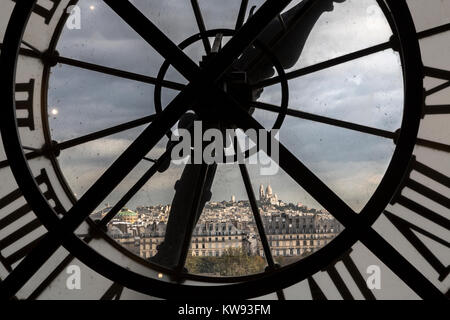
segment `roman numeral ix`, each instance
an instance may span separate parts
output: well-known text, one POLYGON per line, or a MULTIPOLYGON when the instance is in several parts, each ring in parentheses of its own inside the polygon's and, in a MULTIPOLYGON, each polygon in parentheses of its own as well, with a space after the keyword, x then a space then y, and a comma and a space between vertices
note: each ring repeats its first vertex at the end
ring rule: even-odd
MULTIPOLYGON (((423 175, 437 183, 450 189, 450 178, 447 176, 417 161, 414 156, 411 162, 409 170, 409 176, 406 180, 393 199, 391 204, 398 204, 410 210, 420 216, 434 223, 447 230, 450 230, 450 220, 426 207, 426 206, 415 201, 401 194, 401 190, 406 187, 437 203, 450 210, 450 199, 444 195, 417 181, 411 178, 411 173, 415 171, 423 175)), ((450 265, 444 265, 436 256, 419 238, 415 232, 419 233, 448 248, 450 248, 449 242, 400 217, 389 211, 385 211, 385 215, 391 222, 421 255, 435 270, 439 275, 439 280, 442 281, 448 276, 450 269, 450 265)))
MULTIPOLYGON (((53 17, 55 13, 56 10, 61 2, 61 0, 48 0, 45 2, 50 2, 51 4, 50 8, 46 8, 49 6, 44 6, 37 3, 33 9, 33 13, 38 15, 44 18, 46 24, 48 25, 53 17)), ((17 2, 17 0, 12 0, 13 2, 17 2)))
MULTIPOLYGON (((27 240, 20 241, 26 237, 35 230, 41 226, 41 222, 36 218, 31 221, 17 228, 11 233, 0 240, 0 261, 10 273, 12 270, 12 265, 20 260, 28 254, 36 245, 44 235, 31 237, 34 240, 27 240), (6 257, 2 253, 5 249, 15 244, 18 246, 13 253, 9 253, 6 257), (26 242, 25 246, 21 243, 26 242), (21 244, 17 244, 19 240, 21 244)), ((57 213, 62 214, 66 211, 65 210, 59 201, 51 185, 46 172, 43 168, 39 175, 35 179, 39 186, 46 189, 43 193, 47 200, 52 200, 55 204, 54 208, 57 213)), ((0 222, 0 231, 5 229, 14 223, 16 223, 22 218, 31 213, 31 207, 27 204, 25 204, 6 215, 2 215, 0 222)), ((20 190, 16 189, 0 199, 0 210, 22 198, 22 194, 20 190)))

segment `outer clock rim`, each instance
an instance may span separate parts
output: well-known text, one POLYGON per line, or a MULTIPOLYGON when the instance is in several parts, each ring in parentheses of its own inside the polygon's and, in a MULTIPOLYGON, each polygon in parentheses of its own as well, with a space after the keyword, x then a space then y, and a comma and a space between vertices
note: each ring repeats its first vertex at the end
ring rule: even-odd
MULTIPOLYGON (((279 270, 259 275, 259 279, 237 284, 214 286, 195 286, 166 283, 134 273, 118 265, 99 254, 72 233, 64 238, 64 247, 81 261, 106 277, 118 282, 131 289, 163 298, 186 297, 221 297, 240 297, 244 298, 266 294, 294 284, 319 271, 342 254, 358 241, 358 236, 365 231, 345 229, 335 240, 311 256, 279 270), (297 272, 303 267, 303 272, 297 272)), ((397 147, 387 171, 382 181, 369 202, 360 214, 365 221, 364 228, 369 228, 389 202, 405 172, 399 172, 396 167, 405 168, 411 157, 418 131, 423 100, 422 72, 417 63, 421 61, 420 51, 414 25, 405 1, 386 0, 394 14, 398 17, 397 31, 401 34, 405 34, 405 39, 400 39, 401 43, 408 42, 407 50, 402 52, 402 62, 408 66, 404 69, 405 88, 404 115, 402 123, 402 130, 397 141, 397 147), (389 183, 395 180, 395 186, 389 183), (390 172, 390 179, 386 179, 390 172)), ((0 120, 2 135, 12 137, 4 142, 7 157, 15 160, 11 162, 11 169, 26 199, 51 234, 58 234, 59 221, 51 208, 43 197, 35 182, 22 151, 14 114, 15 105, 14 96, 15 71, 19 45, 33 6, 36 0, 29 3, 18 2, 15 7, 6 33, 2 55, 2 69, 6 71, 1 76, 1 92, 7 104, 13 108, 2 108, 3 115, 0 120)))
MULTIPOLYGON (((137 263, 153 270, 169 275, 173 275, 173 270, 154 264, 136 255, 123 247, 106 234, 103 230, 99 229, 91 219, 87 217, 87 221, 91 228, 96 229, 96 233, 100 236, 112 246, 123 254, 137 263)), ((47 113, 47 100, 48 86, 51 67, 45 64, 44 69, 41 94, 42 98, 41 108, 42 118, 42 122, 44 125, 44 131, 46 142, 49 146, 52 142, 51 135, 49 128, 47 113)), ((225 277, 215 277, 199 275, 188 273, 183 276, 185 280, 202 281, 212 283, 232 283, 240 281, 247 281, 253 279, 257 279, 262 273, 241 276, 225 277)), ((48 156, 52 163, 58 178, 71 202, 75 203, 76 199, 60 167, 56 156, 52 152, 48 156)), ((55 52, 66 18, 64 14, 59 21, 49 46, 49 52, 55 52)), ((395 30, 395 24, 392 18, 384 0, 375 0, 379 5, 390 26, 391 30, 395 30)), ((198 37, 198 33, 181 42, 180 45, 184 45, 188 40, 198 37)), ((80 0, 70 0, 67 6, 77 4, 80 0)), ((375 221, 378 215, 374 215, 372 221, 375 221)), ((282 83, 282 89, 286 91, 290 90, 283 87, 283 81, 282 83)), ((280 114, 277 121, 279 120, 283 121, 284 115, 280 120, 280 114)), ((232 29, 223 29, 224 31, 228 32, 232 29)), ((213 32, 214 28, 206 32, 213 32)))

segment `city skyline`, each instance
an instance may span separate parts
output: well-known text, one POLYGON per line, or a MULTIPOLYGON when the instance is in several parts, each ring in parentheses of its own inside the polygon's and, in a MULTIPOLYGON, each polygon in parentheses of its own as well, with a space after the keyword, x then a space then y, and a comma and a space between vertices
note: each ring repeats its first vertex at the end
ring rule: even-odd
MULTIPOLYGON (((295 202, 291 201, 286 202, 274 192, 271 185, 269 183, 264 189, 264 184, 260 184, 258 188, 259 192, 254 195, 259 195, 259 199, 256 200, 261 203, 263 197, 267 196, 267 194, 271 196, 264 198, 270 201, 270 199, 274 199, 287 205, 293 205, 307 209, 312 209, 318 211, 316 212, 329 213, 319 205, 318 207, 311 207, 299 201, 295 202), (262 188, 264 191, 262 194, 262 188), (268 190, 270 190, 268 194, 268 190)), ((206 203, 205 207, 219 203, 236 202, 249 202, 248 198, 236 198, 236 195, 233 194, 227 199, 224 198, 220 200, 211 200, 206 203)), ((158 203, 154 204, 142 204, 134 206, 132 204, 131 206, 127 205, 122 208, 122 210, 130 210, 130 208, 134 208, 136 212, 138 208, 153 207, 170 207, 172 203, 158 203)), ((95 214, 108 208, 111 208, 115 205, 107 202, 101 205, 101 209, 97 209, 93 214, 95 214)), ((270 204, 275 204, 274 202, 270 204)))
MULTIPOLYGON (((190 238, 190 244, 188 256, 189 264, 194 266, 201 261, 194 258, 206 258, 213 259, 208 269, 212 274, 218 270, 223 275, 233 275, 233 271, 224 271, 222 267, 216 265, 226 263, 219 258, 225 256, 236 258, 248 256, 252 261, 257 257, 265 257, 267 250, 262 244, 261 230, 256 221, 249 202, 245 200, 237 200, 233 195, 230 199, 219 202, 209 201, 205 206, 194 226, 190 238)), ((282 264, 289 264, 316 251, 333 240, 335 236, 341 232, 342 227, 338 221, 326 211, 309 208, 301 203, 289 204, 280 199, 270 185, 260 185, 258 201, 259 215, 270 250, 272 256, 282 260, 282 264)), ((173 221, 171 222, 172 206, 166 205, 136 207, 135 211, 123 207, 107 225, 107 232, 112 238, 126 249, 143 258, 164 266, 171 266, 174 262, 178 238, 168 229, 173 228, 173 221), (164 245, 167 240, 170 244, 164 245)), ((104 209, 96 212, 91 218, 101 219, 109 213, 111 207, 107 205, 104 209)), ((259 261, 259 273, 264 270, 264 263, 259 261)), ((195 270, 205 270, 203 267, 195 270)))

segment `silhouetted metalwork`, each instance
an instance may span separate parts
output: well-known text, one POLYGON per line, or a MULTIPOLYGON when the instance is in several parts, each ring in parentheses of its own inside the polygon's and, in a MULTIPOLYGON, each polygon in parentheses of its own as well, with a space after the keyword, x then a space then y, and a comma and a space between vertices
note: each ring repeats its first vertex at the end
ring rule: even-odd
MULTIPOLYGON (((279 13, 291 2, 287 0, 269 0, 244 24, 248 1, 243 0, 236 23, 236 33, 220 52, 210 52, 208 34, 197 1, 193 0, 192 5, 205 51, 214 55, 200 68, 172 41, 128 1, 104 0, 112 9, 189 81, 188 86, 60 57, 54 52, 41 54, 28 44, 20 49, 23 30, 32 11, 48 20, 53 16, 55 6, 45 11, 33 1, 18 2, 12 15, 2 47, 0 90, 5 103, 0 119, 2 135, 9 138, 3 140, 8 161, 1 164, 11 167, 23 195, 42 223, 49 231, 0 284, 0 298, 11 298, 39 269, 62 244, 81 261, 115 282, 102 298, 120 297, 124 286, 142 292, 165 298, 191 297, 202 298, 233 297, 244 298, 266 294, 277 290, 282 299, 281 289, 307 278, 315 297, 324 298, 320 288, 310 276, 320 270, 327 270, 344 298, 352 298, 345 284, 333 272, 333 265, 356 241, 360 241, 392 270, 421 297, 443 299, 444 295, 371 227, 389 202, 403 179, 416 142, 423 98, 422 82, 424 73, 442 79, 448 79, 448 71, 426 68, 422 70, 417 40, 449 29, 448 24, 416 34, 405 3, 397 0, 379 1, 385 12, 390 12, 389 21, 394 20, 397 24, 390 26, 396 32, 391 41, 308 67, 274 77, 273 60, 251 44, 257 40, 273 52, 283 69, 291 68, 297 62, 310 31, 322 13, 333 8, 333 0, 306 0, 283 14, 279 13), (188 110, 194 110, 201 120, 211 121, 211 110, 206 110, 205 105, 212 104, 217 117, 228 127, 262 129, 261 125, 249 114, 251 106, 276 112, 276 107, 256 102, 258 91, 266 86, 314 72, 391 48, 401 52, 405 81, 405 112, 401 130, 395 133, 310 114, 287 108, 281 113, 392 139, 397 145, 393 158, 379 187, 369 202, 360 213, 356 213, 335 194, 284 146, 280 145, 280 167, 344 225, 345 229, 335 240, 318 252, 294 264, 289 268, 276 268, 262 227, 256 202, 245 166, 240 167, 269 266, 267 272, 228 285, 212 286, 197 286, 163 282, 131 272, 100 255, 85 243, 97 232, 101 233, 104 226, 159 169, 167 165, 170 149, 170 145, 164 154, 97 225, 92 225, 93 234, 82 241, 73 232, 167 133, 188 110), (62 150, 146 123, 152 122, 129 147, 74 205, 61 219, 36 185, 36 180, 27 167, 27 160, 44 155, 46 148, 24 154, 17 132, 14 96, 14 69, 18 54, 43 59, 48 65, 58 62, 103 73, 180 90, 176 98, 164 109, 157 110, 158 114, 61 143, 47 142, 51 148, 62 150), (219 85, 231 67, 246 73, 252 84, 255 99, 248 101, 223 90, 219 85)), ((187 165, 179 182, 170 217, 175 223, 183 223, 180 229, 181 236, 167 233, 165 243, 174 254, 169 261, 157 262, 174 269, 173 277, 185 278, 183 267, 189 248, 191 235, 205 202, 215 174, 215 166, 187 165), (187 212, 179 203, 189 204, 187 212)), ((68 256, 30 297, 37 297, 43 289, 72 258, 68 256)), ((420 192, 448 205, 448 200, 415 184, 411 186, 420 192)), ((357 276, 354 264, 344 256, 343 261, 361 290, 361 278, 357 276)), ((430 109, 432 113, 448 112, 446 106, 435 106, 430 109)), ((440 147, 432 141, 423 140, 422 144, 428 147, 440 147)), ((363 294, 367 299, 373 296, 364 290, 363 294)), ((441 90, 446 84, 432 90, 441 90)))

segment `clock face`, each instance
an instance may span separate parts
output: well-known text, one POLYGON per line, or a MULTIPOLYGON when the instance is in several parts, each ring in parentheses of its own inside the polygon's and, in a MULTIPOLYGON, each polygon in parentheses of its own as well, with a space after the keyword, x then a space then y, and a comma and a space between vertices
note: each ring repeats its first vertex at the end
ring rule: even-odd
POLYGON ((283 299, 444 299, 449 296, 450 186, 450 113, 450 1, 389 0, 217 1, 111 1, 64 0, 8 1, 1 2, 1 109, 0 196, 0 290, 2 299, 137 299, 225 297, 283 299), (209 155, 225 154, 221 161, 207 162, 204 137, 213 130, 226 142, 209 155), (183 132, 195 140, 199 132, 200 160, 196 162, 196 141, 187 144, 192 156, 175 158, 186 139, 183 132))

